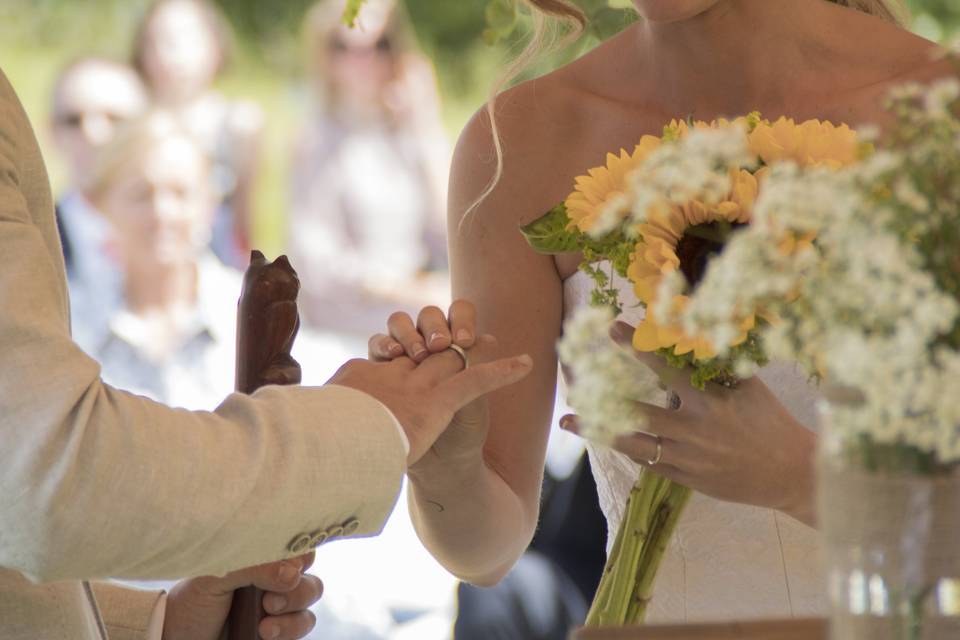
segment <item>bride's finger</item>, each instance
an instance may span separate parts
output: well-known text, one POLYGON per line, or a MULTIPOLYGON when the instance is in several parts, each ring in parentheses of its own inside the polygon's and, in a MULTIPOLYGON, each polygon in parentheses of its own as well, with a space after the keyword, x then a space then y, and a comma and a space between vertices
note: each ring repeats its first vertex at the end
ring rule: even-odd
POLYGON ((368 345, 368 356, 370 360, 377 362, 385 362, 404 355, 404 347, 398 342, 390 336, 383 334, 377 334, 370 338, 368 345))
POLYGON ((396 312, 388 319, 388 325, 390 336, 400 343, 403 347, 406 354, 416 362, 420 362, 429 355, 423 336, 419 333, 408 313, 396 312))
POLYGON ((651 432, 637 432, 635 433, 618 436, 611 445, 612 448, 623 453, 638 463, 657 468, 673 466, 676 461, 675 457, 676 451, 675 442, 667 438, 659 437, 651 432))
MULTIPOLYGON (((442 352, 432 355, 419 365, 414 375, 420 376, 431 385, 436 385, 464 370, 466 363, 463 356, 451 349, 447 349, 442 352)), ((471 366, 492 360, 497 353, 498 342, 493 335, 481 335, 476 341, 475 347, 466 353, 466 357, 471 366)))
MULTIPOLYGON (((637 431, 637 435, 644 435, 653 440, 658 436, 672 440, 678 441, 682 440, 687 428, 681 423, 674 411, 643 403, 636 404, 648 418, 647 424, 642 429, 637 431)), ((560 427, 565 430, 578 435, 582 433, 582 425, 580 417, 574 414, 567 414, 560 419, 560 427)), ((625 437, 632 437, 632 434, 625 437)))
POLYGON ((449 312, 450 325, 454 343, 465 349, 469 349, 475 344, 476 338, 476 309, 473 304, 465 300, 456 300, 451 306, 449 312))
POLYGON ((442 310, 435 306, 431 306, 423 309, 420 313, 417 322, 417 327, 421 336, 425 337, 428 350, 432 353, 437 353, 450 347, 452 341, 449 324, 446 316, 442 310))
POLYGON ((610 328, 610 337, 622 347, 627 349, 637 358, 653 370, 668 388, 686 391, 689 387, 689 371, 672 366, 659 354, 636 351, 633 346, 634 327, 622 321, 618 321, 610 328))

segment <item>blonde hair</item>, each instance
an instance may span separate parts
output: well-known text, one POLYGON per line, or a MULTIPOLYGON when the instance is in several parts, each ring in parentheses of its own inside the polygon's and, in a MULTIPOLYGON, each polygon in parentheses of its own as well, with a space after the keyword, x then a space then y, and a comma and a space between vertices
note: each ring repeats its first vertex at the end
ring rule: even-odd
MULTIPOLYGON (((344 0, 322 0, 315 3, 307 13, 303 23, 303 40, 305 47, 306 66, 309 76, 326 108, 331 109, 337 105, 339 100, 338 91, 330 72, 331 58, 331 47, 337 36, 338 31, 345 28, 342 21, 345 4, 344 0)), ((402 76, 409 54, 419 55, 419 50, 410 21, 402 5, 394 0, 383 0, 379 2, 365 4, 358 19, 357 29, 363 29, 364 13, 371 11, 381 11, 385 13, 382 36, 388 44, 387 54, 391 64, 391 79, 395 80, 402 76)))
POLYGON ((130 168, 132 161, 143 156, 153 148, 166 141, 173 139, 183 140, 196 147, 198 153, 203 159, 208 170, 210 159, 203 147, 178 116, 170 112, 159 109, 154 109, 121 127, 112 141, 98 153, 89 179, 83 186, 84 193, 95 205, 99 205, 110 191, 130 168))
POLYGON ((533 36, 518 56, 511 62, 493 85, 484 109, 490 126, 495 151, 496 163, 494 175, 481 193, 468 207, 461 221, 461 225, 494 190, 503 176, 504 164, 504 153, 496 116, 496 99, 502 88, 511 82, 539 56, 562 48, 580 38, 587 25, 587 17, 578 7, 565 0, 525 0, 533 9, 533 36))
MULTIPOLYGON (((512 81, 538 56, 578 39, 586 29, 588 22, 586 14, 569 0, 524 0, 533 10, 533 34, 530 41, 521 53, 509 66, 493 86, 485 108, 491 129, 496 156, 496 169, 491 181, 467 209, 464 219, 480 205, 494 190, 502 177, 504 168, 504 155, 495 113, 496 99, 501 90, 512 81), (566 31, 566 35, 550 43, 551 18, 555 25, 559 23, 561 32, 566 31)), ((907 25, 909 13, 902 0, 826 0, 885 20, 901 26, 907 25)))

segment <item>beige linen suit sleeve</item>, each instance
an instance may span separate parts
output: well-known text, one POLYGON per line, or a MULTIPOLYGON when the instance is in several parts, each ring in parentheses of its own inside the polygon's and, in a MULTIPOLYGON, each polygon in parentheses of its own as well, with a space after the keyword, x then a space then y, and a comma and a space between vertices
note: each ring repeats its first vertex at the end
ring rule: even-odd
POLYGON ((104 625, 107 629, 109 640, 161 640, 166 602, 166 592, 158 590, 139 590, 107 582, 95 582, 90 585, 94 594, 104 625))
POLYGON ((347 388, 266 387, 253 396, 230 395, 214 413, 177 410, 111 388, 100 381, 98 365, 70 340, 62 260, 54 251, 52 207, 36 205, 51 198, 36 143, 22 110, 0 73, 0 149, 0 529, 0 564, 42 581, 97 577, 168 578, 224 572, 293 555, 291 539, 319 540, 310 533, 335 530, 339 534, 364 535, 378 533, 394 505, 405 468, 404 448, 394 417, 372 397, 347 388))

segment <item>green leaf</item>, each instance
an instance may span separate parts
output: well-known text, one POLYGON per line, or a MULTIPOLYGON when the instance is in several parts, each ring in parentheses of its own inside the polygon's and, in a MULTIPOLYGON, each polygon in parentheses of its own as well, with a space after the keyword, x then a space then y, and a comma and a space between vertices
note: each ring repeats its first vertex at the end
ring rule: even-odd
POLYGON ((485 9, 485 15, 488 27, 498 32, 502 32, 506 30, 512 30, 517 22, 517 9, 513 0, 490 0, 485 9))
POLYGON ((514 32, 518 23, 518 12, 515 0, 490 0, 485 8, 485 18, 487 27, 483 31, 482 36, 485 43, 491 46, 508 37, 514 32))
POLYGON ((342 20, 344 24, 352 28, 356 26, 356 22, 360 9, 366 0, 347 0, 342 17, 342 20))
POLYGON ((590 261, 607 260, 611 262, 616 273, 626 279, 631 257, 636 248, 637 240, 625 237, 622 232, 617 231, 599 239, 584 235, 582 241, 584 245, 584 254, 590 261))
POLYGON ((561 203, 552 209, 548 213, 529 224, 521 227, 521 231, 530 246, 537 252, 550 255, 575 252, 580 249, 580 231, 568 231, 570 220, 567 214, 565 205, 561 203))
POLYGON ((633 0, 608 0, 608 4, 610 8, 616 9, 620 9, 625 10, 634 9, 635 5, 633 4, 633 0))

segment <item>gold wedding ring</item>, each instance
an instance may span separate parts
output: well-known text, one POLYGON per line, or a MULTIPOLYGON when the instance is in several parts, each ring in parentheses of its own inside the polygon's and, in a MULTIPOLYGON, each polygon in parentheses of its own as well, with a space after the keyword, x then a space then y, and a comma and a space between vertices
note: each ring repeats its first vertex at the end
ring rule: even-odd
POLYGON ((464 365, 464 370, 469 369, 469 360, 466 351, 458 345, 454 344, 450 344, 449 350, 451 350, 458 354, 462 360, 464 365))

